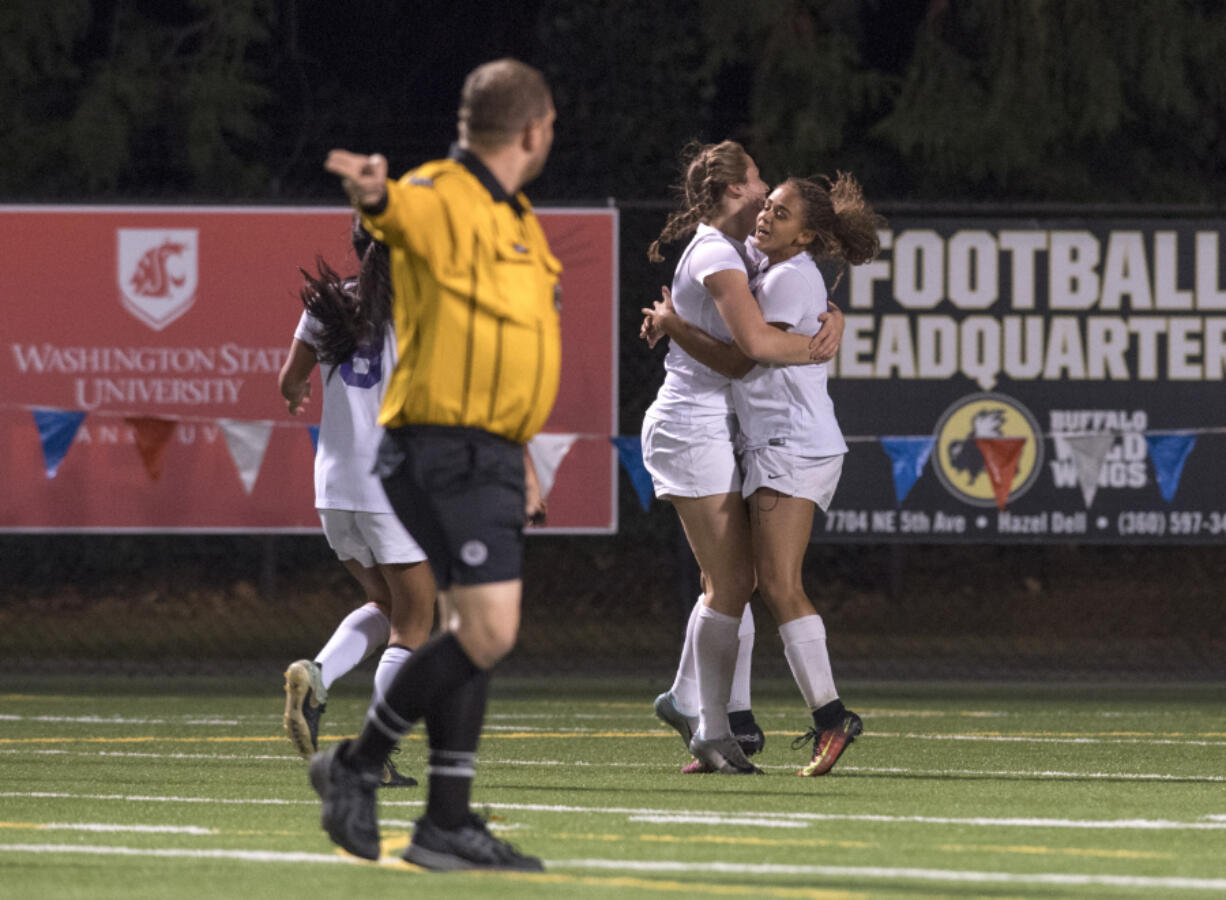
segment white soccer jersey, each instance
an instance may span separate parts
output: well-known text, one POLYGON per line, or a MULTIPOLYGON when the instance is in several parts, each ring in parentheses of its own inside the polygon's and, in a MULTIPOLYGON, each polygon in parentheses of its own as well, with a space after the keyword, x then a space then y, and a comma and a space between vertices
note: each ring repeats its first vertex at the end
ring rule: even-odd
MULTIPOLYGON (((748 448, 775 446, 797 456, 816 457, 844 454, 847 450, 827 389, 827 368, 825 364, 777 366, 758 364, 744 378, 732 381, 732 396, 744 444, 748 448)), ((822 275, 808 253, 802 253, 768 268, 751 283, 766 322, 787 324, 789 332, 811 334, 819 330, 818 316, 827 309, 827 292, 822 275)))
MULTIPOLYGON (((385 329, 382 341, 359 351, 352 359, 336 367, 320 364, 323 387, 322 410, 315 464, 315 504, 317 508, 379 513, 393 513, 378 477, 372 474, 377 449, 383 433, 378 418, 389 377, 396 363, 396 341, 391 327, 385 329)), ((304 311, 293 336, 314 347, 320 328, 318 321, 304 311)))
MULTIPOLYGON (((705 277, 724 270, 737 270, 748 275, 746 248, 711 226, 700 224, 678 263, 672 285, 672 300, 678 316, 720 340, 731 343, 732 338, 709 292, 703 284, 705 277)), ((680 421, 729 415, 732 410, 729 379, 697 361, 671 340, 665 360, 666 379, 647 414, 661 420, 680 421)))

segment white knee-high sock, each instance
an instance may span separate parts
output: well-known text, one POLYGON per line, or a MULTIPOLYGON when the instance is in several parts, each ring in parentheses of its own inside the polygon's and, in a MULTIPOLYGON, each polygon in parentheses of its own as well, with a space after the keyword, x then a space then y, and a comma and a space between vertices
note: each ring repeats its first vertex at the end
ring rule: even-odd
POLYGON ((328 641, 314 659, 320 666, 323 683, 326 689, 338 678, 354 668, 372 652, 387 641, 390 633, 390 624, 386 616, 375 606, 367 604, 349 613, 341 622, 328 641))
POLYGON ((737 632, 740 624, 739 618, 723 614, 703 606, 698 615, 695 630, 695 641, 700 699, 698 735, 706 739, 717 739, 732 736, 727 711, 738 648, 737 632))
POLYGON ((374 676, 374 687, 371 704, 372 708, 382 698, 401 667, 412 656, 412 651, 404 646, 392 645, 386 648, 382 654, 377 665, 374 676))
POLYGON ((696 659, 694 640, 696 622, 703 606, 704 594, 700 594, 689 616, 680 658, 674 682, 670 690, 675 705, 681 713, 692 716, 697 715, 700 705, 696 659))
POLYGON ((815 614, 792 620, 779 627, 779 632, 783 641, 785 656, 806 703, 812 711, 838 698, 827 650, 826 631, 821 617, 815 614))
POLYGON ((751 710, 751 674, 752 656, 755 638, 755 623, 750 605, 746 604, 740 623, 738 633, 738 651, 728 708, 728 712, 751 710))

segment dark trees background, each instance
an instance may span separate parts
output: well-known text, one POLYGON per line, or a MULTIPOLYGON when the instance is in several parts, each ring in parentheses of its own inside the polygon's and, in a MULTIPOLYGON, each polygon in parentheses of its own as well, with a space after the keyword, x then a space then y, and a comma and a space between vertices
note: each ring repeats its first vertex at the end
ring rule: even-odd
POLYGON ((398 170, 443 153, 453 134, 455 105, 463 75, 481 61, 511 54, 544 68, 554 85, 559 116, 556 154, 533 195, 553 202, 663 199, 674 176, 678 149, 688 140, 734 137, 748 144, 769 178, 849 168, 882 200, 1216 203, 1225 185, 1223 125, 1226 118, 1226 4, 1220 0, 792 0, 613 0, 534 0, 497 4, 471 0, 361 0, 342 4, 308 0, 9 0, 0 7, 0 195, 9 200, 224 199, 287 202, 337 197, 318 165, 330 146, 383 151, 398 170))

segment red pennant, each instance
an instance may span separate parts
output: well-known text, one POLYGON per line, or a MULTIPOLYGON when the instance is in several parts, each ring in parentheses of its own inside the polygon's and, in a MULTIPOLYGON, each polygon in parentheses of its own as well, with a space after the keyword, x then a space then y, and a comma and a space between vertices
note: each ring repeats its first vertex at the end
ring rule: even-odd
POLYGON ((149 417, 126 417, 125 421, 134 429, 136 443, 145 467, 152 480, 157 481, 162 473, 162 457, 165 446, 174 432, 177 422, 149 417))
POLYGON ((988 475, 994 490, 997 508, 1003 511, 1008 499, 1012 483, 1017 471, 1021 453, 1026 442, 1025 437, 1012 437, 1008 438, 976 438, 975 441, 983 457, 988 475))

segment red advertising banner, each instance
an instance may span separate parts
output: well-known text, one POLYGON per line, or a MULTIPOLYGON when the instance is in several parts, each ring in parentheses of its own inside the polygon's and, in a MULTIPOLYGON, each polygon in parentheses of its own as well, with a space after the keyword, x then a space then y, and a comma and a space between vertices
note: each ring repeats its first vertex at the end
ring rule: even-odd
MULTIPOLYGON (((315 531, 312 425, 318 424, 318 406, 302 418, 289 417, 276 385, 300 312, 298 267, 310 269, 319 255, 342 272, 355 269, 347 208, 239 207, 70 207, 0 206, 0 290, 4 311, 0 333, 0 447, 3 451, 0 531, 315 531)), ((548 532, 616 532, 617 461, 609 439, 617 424, 617 221, 615 209, 546 209, 538 212, 562 265, 563 373, 558 401, 545 429, 553 449, 544 455, 558 463, 550 495, 548 532)), ((316 371, 312 396, 323 396, 316 371)))

